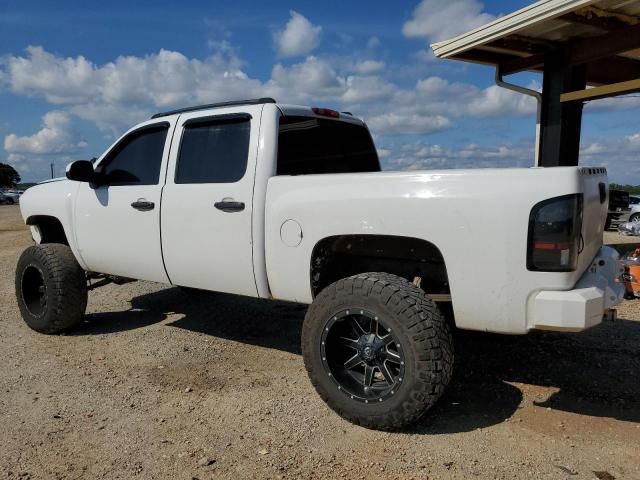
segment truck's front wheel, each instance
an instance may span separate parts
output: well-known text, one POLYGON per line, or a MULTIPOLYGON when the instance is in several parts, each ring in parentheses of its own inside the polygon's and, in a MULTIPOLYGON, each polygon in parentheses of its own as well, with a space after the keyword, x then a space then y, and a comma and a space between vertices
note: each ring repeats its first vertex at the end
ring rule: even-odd
POLYGON ((87 303, 87 289, 85 273, 76 260, 68 246, 61 244, 43 244, 29 247, 23 253, 18 262, 15 279, 16 296, 22 316, 29 327, 39 332, 49 334, 58 333, 75 325, 80 322, 85 312, 87 303))
POLYGON ((365 273, 340 280, 324 289, 315 299, 305 318, 302 335, 302 346, 305 364, 311 380, 317 391, 333 410, 348 420, 366 427, 387 430, 399 429, 414 422, 436 403, 450 380, 453 366, 453 348, 449 328, 434 302, 420 289, 401 277, 384 273, 365 273))

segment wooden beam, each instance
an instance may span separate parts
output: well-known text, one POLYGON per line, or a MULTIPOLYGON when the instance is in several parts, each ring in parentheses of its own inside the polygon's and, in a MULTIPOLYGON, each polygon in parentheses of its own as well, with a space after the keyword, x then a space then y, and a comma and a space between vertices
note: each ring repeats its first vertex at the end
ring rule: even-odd
MULTIPOLYGON (((640 25, 622 27, 606 34, 594 37, 576 39, 572 41, 558 44, 558 48, 563 49, 568 52, 567 61, 572 65, 579 65, 613 58, 618 54, 635 49, 640 48, 640 25)), ((501 70, 505 76, 524 71, 541 71, 544 65, 545 53, 538 53, 524 57, 517 58, 501 63, 501 70)), ((603 72, 607 74, 616 72, 603 72)))
POLYGON ((599 99, 622 95, 640 91, 640 79, 633 80, 606 85, 589 89, 580 90, 564 93, 560 95, 560 101, 564 103, 565 102, 586 101, 599 99))
POLYGON ((540 71, 543 69, 545 58, 545 54, 541 53, 539 54, 531 55, 526 57, 518 58, 502 63, 501 68, 503 75, 508 75, 524 71, 540 71))
POLYGON ((575 65, 587 63, 597 60, 614 56, 621 53, 635 49, 640 48, 640 25, 637 25, 629 27, 621 28, 604 35, 595 37, 576 39, 561 46, 569 51, 569 60, 570 64, 575 65))
POLYGON ((616 83, 640 78, 640 61, 617 56, 596 61, 587 64, 587 84, 594 86, 598 86, 616 83))
POLYGON ((495 49, 513 52, 517 52, 524 55, 529 55, 543 53, 550 48, 553 47, 553 43, 546 40, 531 38, 514 34, 507 37, 498 39, 482 46, 482 48, 495 49))
POLYGON ((466 51, 459 54, 455 58, 475 63, 495 65, 505 62, 507 62, 516 57, 495 52, 485 51, 478 49, 473 49, 475 50, 466 51))
POLYGON ((568 22, 588 26, 605 32, 609 32, 621 28, 623 28, 628 25, 615 18, 581 14, 577 12, 571 12, 559 17, 559 20, 567 21, 568 22))

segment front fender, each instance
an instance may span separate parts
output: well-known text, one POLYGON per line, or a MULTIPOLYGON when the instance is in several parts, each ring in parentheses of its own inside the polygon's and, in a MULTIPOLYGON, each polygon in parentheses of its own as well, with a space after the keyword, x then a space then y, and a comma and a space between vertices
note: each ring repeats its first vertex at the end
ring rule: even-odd
POLYGON ((76 259, 83 269, 87 267, 79 251, 75 234, 74 215, 75 199, 80 183, 67 180, 57 180, 36 185, 28 189, 21 197, 20 208, 23 219, 27 225, 33 225, 40 216, 52 217, 58 220, 62 226, 69 245, 76 259))

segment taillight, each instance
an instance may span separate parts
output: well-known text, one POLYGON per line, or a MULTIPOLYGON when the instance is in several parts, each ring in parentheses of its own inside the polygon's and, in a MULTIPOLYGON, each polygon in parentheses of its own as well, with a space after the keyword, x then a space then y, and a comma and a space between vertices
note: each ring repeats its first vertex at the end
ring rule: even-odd
POLYGON ((527 270, 540 271, 572 271, 576 269, 580 245, 582 222, 582 212, 583 198, 582 194, 573 194, 546 200, 535 205, 530 213, 527 262, 527 270))

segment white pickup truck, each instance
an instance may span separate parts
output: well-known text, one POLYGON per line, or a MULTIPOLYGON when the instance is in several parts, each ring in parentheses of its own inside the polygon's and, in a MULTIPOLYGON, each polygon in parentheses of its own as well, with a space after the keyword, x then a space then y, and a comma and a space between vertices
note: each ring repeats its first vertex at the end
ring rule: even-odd
POLYGON ((23 253, 16 268, 16 293, 25 322, 38 332, 55 333, 77 324, 85 312, 88 290, 104 283, 140 279, 184 287, 311 304, 303 324, 302 345, 305 365, 317 391, 337 413, 354 422, 378 429, 398 429, 416 420, 438 400, 450 379, 454 360, 450 327, 521 335, 533 329, 578 331, 594 326, 612 314, 623 296, 617 252, 602 245, 607 208, 607 177, 604 168, 551 168, 381 172, 376 150, 365 123, 346 112, 278 104, 271 98, 194 107, 160 114, 128 131, 95 162, 77 161, 67 167, 66 179, 48 181, 26 191, 19 207, 36 243, 23 253))

